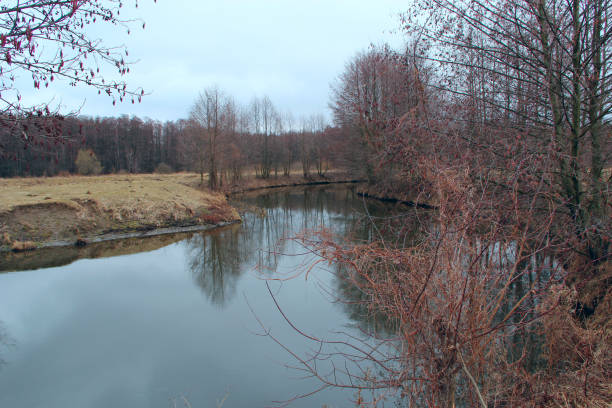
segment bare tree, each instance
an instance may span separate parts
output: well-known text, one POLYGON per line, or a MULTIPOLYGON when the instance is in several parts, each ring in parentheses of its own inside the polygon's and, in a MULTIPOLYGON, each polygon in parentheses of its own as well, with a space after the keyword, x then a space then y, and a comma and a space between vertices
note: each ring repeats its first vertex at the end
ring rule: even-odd
POLYGON ((206 145, 199 148, 204 149, 206 153, 206 159, 208 163, 208 180, 210 189, 216 189, 218 185, 219 168, 218 164, 219 156, 219 141, 221 133, 224 129, 223 120, 225 119, 224 115, 228 100, 226 96, 216 87, 211 87, 200 94, 193 106, 190 115, 190 119, 193 123, 198 131, 203 135, 206 145))
POLYGON ((389 137, 403 116, 413 111, 418 102, 424 103, 426 99, 419 94, 423 93, 422 87, 417 80, 415 71, 420 71, 420 80, 425 81, 425 71, 420 63, 416 66, 406 63, 404 55, 391 50, 388 46, 371 48, 368 52, 358 54, 347 63, 344 71, 333 85, 330 105, 336 126, 345 128, 349 133, 358 135, 358 143, 352 153, 355 159, 355 164, 371 183, 387 180, 391 182, 392 174, 375 174, 382 170, 380 164, 384 162, 387 168, 392 168, 392 163, 384 160, 384 155, 390 143, 389 137))
POLYGON ((5 2, 0 9, 0 80, 0 126, 20 129, 12 133, 27 147, 44 142, 48 139, 64 139, 58 125, 45 123, 45 117, 54 114, 48 104, 33 106, 22 106, 19 89, 14 88, 16 79, 20 74, 26 73, 32 77, 34 89, 47 87, 56 80, 65 80, 74 86, 81 85, 93 88, 112 97, 114 103, 128 98, 133 102, 140 99, 145 92, 141 89, 129 89, 124 81, 104 79, 100 71, 105 67, 114 68, 120 77, 130 71, 126 48, 105 45, 100 39, 89 37, 86 27, 98 21, 121 27, 129 32, 129 21, 122 20, 118 14, 124 3, 118 0, 101 1, 95 0, 76 1, 72 0, 54 1, 32 0, 5 2), (40 118, 34 127, 32 118, 40 118), (29 126, 23 122, 23 118, 29 119, 29 126), (43 130, 37 133, 34 129, 43 130))
MULTIPOLYGON (((473 150, 479 151, 479 166, 513 168, 518 163, 549 163, 530 172, 535 177, 545 177, 550 193, 569 222, 571 233, 563 238, 571 241, 578 256, 586 256, 592 266, 576 273, 575 279, 580 281, 588 275, 601 273, 600 265, 608 260, 610 245, 610 176, 605 174, 604 168, 611 160, 609 119, 612 107, 611 44, 612 29, 608 23, 612 5, 607 0, 535 1, 490 0, 479 2, 437 0, 432 3, 419 3, 419 7, 405 17, 409 32, 421 38, 429 51, 415 56, 438 66, 440 90, 472 107, 468 124, 473 129, 464 136, 476 131, 480 136, 469 141, 473 150)), ((535 179, 525 176, 521 177, 521 192, 532 192, 535 179)))

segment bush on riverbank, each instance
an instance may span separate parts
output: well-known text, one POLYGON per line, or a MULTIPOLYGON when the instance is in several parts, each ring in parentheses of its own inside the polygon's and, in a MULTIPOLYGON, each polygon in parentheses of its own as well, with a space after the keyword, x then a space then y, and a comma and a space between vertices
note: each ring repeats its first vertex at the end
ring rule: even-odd
POLYGON ((82 149, 78 153, 75 162, 76 169, 78 174, 83 175, 99 175, 102 171, 102 167, 99 160, 91 149, 86 150, 82 149))
MULTIPOLYGON (((423 401, 435 402, 439 406, 574 406, 605 407, 612 396, 610 377, 612 370, 612 292, 609 285, 612 275, 609 262, 601 263, 593 274, 593 264, 576 251, 570 230, 561 236, 556 229, 564 215, 544 192, 533 196, 530 201, 518 195, 501 195, 496 185, 478 189, 464 173, 438 171, 430 181, 438 195, 437 208, 432 215, 434 222, 421 222, 422 239, 406 248, 402 242, 377 235, 372 243, 357 245, 341 242, 325 233, 305 236, 303 243, 317 254, 348 271, 338 276, 362 295, 359 300, 351 299, 351 307, 359 306, 374 319, 380 313, 397 323, 397 329, 387 338, 373 332, 370 340, 379 345, 373 348, 364 340, 350 339, 351 353, 341 356, 359 366, 351 372, 351 383, 339 383, 337 378, 317 371, 317 365, 309 360, 300 361, 302 368, 330 384, 346 387, 352 384, 400 395, 416 406, 423 401), (576 282, 567 279, 576 274, 586 274, 592 277, 576 282), (368 369, 373 363, 380 375, 370 375, 368 369), (542 207, 549 209, 548 217, 543 217, 542 207)), ((385 226, 387 236, 404 236, 393 232, 385 226)))

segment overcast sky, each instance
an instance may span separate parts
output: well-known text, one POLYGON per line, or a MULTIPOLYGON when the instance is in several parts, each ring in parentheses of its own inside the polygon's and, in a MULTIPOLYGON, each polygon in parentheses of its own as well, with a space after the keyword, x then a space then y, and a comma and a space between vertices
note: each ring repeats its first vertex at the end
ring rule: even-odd
POLYGON ((346 62, 358 52, 364 50, 372 43, 399 46, 402 42, 398 13, 407 8, 408 1, 393 0, 182 0, 140 0, 138 9, 128 0, 122 15, 138 16, 146 22, 146 30, 139 29, 137 23, 129 36, 122 30, 108 27, 100 34, 107 45, 127 45, 131 57, 138 60, 126 79, 132 88, 140 86, 150 93, 140 104, 123 103, 113 106, 110 98, 102 96, 91 90, 58 86, 34 94, 30 85, 21 90, 26 103, 53 100, 62 104, 64 111, 81 107, 81 114, 96 116, 136 115, 159 120, 173 120, 187 117, 191 106, 199 92, 209 86, 216 85, 242 103, 248 103, 253 96, 268 95, 280 111, 291 111, 296 118, 318 113, 330 114, 327 109, 330 83, 341 73, 346 62))

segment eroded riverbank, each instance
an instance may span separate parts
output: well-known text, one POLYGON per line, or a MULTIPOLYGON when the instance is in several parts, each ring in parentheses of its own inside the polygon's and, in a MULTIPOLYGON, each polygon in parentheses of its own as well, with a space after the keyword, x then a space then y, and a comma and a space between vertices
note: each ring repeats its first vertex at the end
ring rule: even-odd
POLYGON ((20 178, 0 180, 0 251, 11 251, 20 252, 47 247, 80 246, 98 242, 187 232, 202 231, 233 224, 241 221, 238 211, 227 202, 227 195, 261 190, 299 186, 357 182, 340 173, 324 177, 279 177, 266 180, 256 179, 245 179, 240 183, 227 186, 219 193, 200 188, 198 175, 190 172, 164 175, 154 174, 129 175, 79 176, 44 178, 20 178))

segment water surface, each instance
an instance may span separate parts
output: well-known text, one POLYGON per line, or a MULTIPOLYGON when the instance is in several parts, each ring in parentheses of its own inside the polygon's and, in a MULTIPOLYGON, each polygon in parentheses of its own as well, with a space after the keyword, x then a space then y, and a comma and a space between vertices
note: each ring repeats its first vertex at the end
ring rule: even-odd
MULTIPOLYGON (((342 236, 354 231, 355 221, 364 215, 364 201, 355 197, 350 188, 324 188, 291 189, 243 199, 265 210, 246 214, 242 224, 211 233, 184 235, 144 241, 130 241, 94 246, 81 250, 45 251, 18 257, 12 255, 1 260, 0 293, 0 407, 158 407, 183 406, 183 396, 194 407, 214 407, 226 396, 224 407, 265 407, 317 389, 321 383, 287 366, 297 362, 264 332, 264 328, 296 354, 307 355, 315 345, 290 327, 279 312, 266 285, 267 281, 285 314, 303 331, 324 338, 338 338, 340 330, 359 337, 360 314, 335 299, 350 296, 350 288, 343 287, 332 271, 322 267, 313 273, 286 281, 267 280, 291 276, 317 259, 295 241, 284 239, 307 229, 327 228, 342 236)), ((328 389, 306 399, 294 400, 290 407, 351 406, 352 391, 328 389)), ((386 209, 369 207, 369 213, 386 209)), ((367 229, 360 232, 365 236, 373 232, 367 229)))

